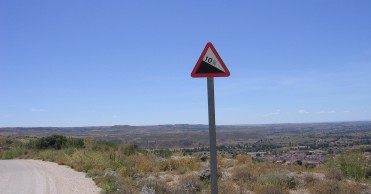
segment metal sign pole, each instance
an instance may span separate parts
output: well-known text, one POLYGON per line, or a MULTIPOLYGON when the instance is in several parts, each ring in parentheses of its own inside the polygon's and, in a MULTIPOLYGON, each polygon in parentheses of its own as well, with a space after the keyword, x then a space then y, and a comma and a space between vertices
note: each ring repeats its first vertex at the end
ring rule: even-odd
POLYGON ((217 163, 216 140, 216 135, 215 112, 214 85, 214 77, 229 77, 230 73, 214 47, 211 42, 208 42, 205 47, 194 68, 191 74, 192 77, 207 77, 208 99, 208 105, 209 127, 210 165, 211 175, 211 194, 218 194, 217 178, 217 163))
POLYGON ((215 114, 215 110, 214 89, 214 78, 212 77, 208 77, 207 79, 208 99, 208 104, 209 124, 209 132, 210 152, 210 159, 211 179, 211 193, 213 194, 217 194, 218 192, 217 179, 217 164, 216 143, 216 133, 215 114))

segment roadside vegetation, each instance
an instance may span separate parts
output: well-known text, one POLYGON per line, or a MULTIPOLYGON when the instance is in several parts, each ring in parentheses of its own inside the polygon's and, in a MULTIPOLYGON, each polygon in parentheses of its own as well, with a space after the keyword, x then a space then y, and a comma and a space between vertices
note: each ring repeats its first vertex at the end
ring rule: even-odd
MULTIPOLYGON (((163 193, 210 193, 209 171, 208 167, 209 163, 207 154, 201 152, 188 155, 181 151, 175 151, 167 149, 157 150, 144 150, 135 145, 116 144, 106 141, 67 137, 59 135, 53 135, 41 138, 27 137, 8 137, 0 136, 0 159, 36 159, 54 162, 62 165, 66 165, 78 171, 84 172, 95 181, 98 186, 102 188, 102 193, 140 193, 144 194, 163 193)), ((370 192, 371 170, 370 161, 364 158, 362 149, 345 151, 342 155, 331 155, 324 164, 318 167, 310 168, 298 164, 290 165, 285 165, 262 161, 255 161, 247 154, 232 155, 228 154, 218 154, 219 182, 218 180, 219 193, 233 194, 248 193, 264 194, 309 193, 315 194, 320 193, 355 193, 370 192)))

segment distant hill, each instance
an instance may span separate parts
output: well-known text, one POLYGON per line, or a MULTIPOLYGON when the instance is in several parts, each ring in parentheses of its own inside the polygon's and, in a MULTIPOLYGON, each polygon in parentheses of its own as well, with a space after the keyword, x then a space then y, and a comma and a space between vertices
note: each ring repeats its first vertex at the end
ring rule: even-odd
MULTIPOLYGON (((133 126, 127 125, 103 126, 73 127, 10 127, 0 128, 0 135, 5 136, 32 136, 39 137, 54 134, 60 134, 72 137, 86 137, 95 139, 106 140, 123 143, 132 143, 137 144, 143 147, 153 148, 172 147, 187 148, 204 146, 208 146, 208 125, 203 125, 178 124, 174 125, 133 126)), ((246 141, 276 136, 305 135, 320 133, 332 134, 333 133, 350 133, 356 131, 371 131, 371 121, 358 121, 356 122, 311 123, 289 124, 273 124, 251 125, 223 125, 217 126, 217 138, 218 144, 222 144, 226 145, 246 141)))

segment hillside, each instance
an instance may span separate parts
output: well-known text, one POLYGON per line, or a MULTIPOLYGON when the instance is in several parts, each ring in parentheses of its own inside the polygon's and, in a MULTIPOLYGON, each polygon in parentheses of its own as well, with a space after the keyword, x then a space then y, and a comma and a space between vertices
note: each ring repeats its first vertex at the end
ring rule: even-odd
MULTIPOLYGON (((16 158, 45 160, 69 166, 78 171, 87 173, 105 193, 152 193, 165 194, 186 193, 195 194, 210 193, 210 176, 208 155, 203 152, 195 152, 189 155, 181 151, 161 150, 143 150, 134 145, 115 144, 110 142, 85 139, 68 138, 58 135, 54 135, 41 138, 21 137, 10 136, 6 137, 0 136, 0 159, 12 159, 16 158)), ((292 163, 264 160, 265 153, 245 153, 234 155, 218 152, 219 191, 222 194, 232 194, 249 193, 261 194, 274 193, 278 194, 321 193, 337 194, 342 193, 367 193, 371 191, 370 179, 371 175, 370 147, 348 150, 342 150, 341 153, 325 155, 325 160, 317 165, 305 165, 305 160, 292 163)), ((312 158, 319 154, 323 155, 323 152, 306 152, 292 151, 279 156, 286 157, 290 154, 294 156, 300 154, 305 154, 307 158, 312 158)))

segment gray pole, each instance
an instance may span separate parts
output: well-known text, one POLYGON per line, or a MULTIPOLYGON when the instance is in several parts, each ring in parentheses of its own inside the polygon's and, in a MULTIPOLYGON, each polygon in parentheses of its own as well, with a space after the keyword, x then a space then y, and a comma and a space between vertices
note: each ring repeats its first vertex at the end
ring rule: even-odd
POLYGON ((217 179, 217 165, 216 144, 216 132, 215 115, 215 111, 214 90, 214 79, 213 77, 209 77, 207 78, 208 98, 208 104, 209 124, 209 131, 210 151, 210 159, 211 179, 211 193, 213 194, 217 194, 218 192, 217 179))

